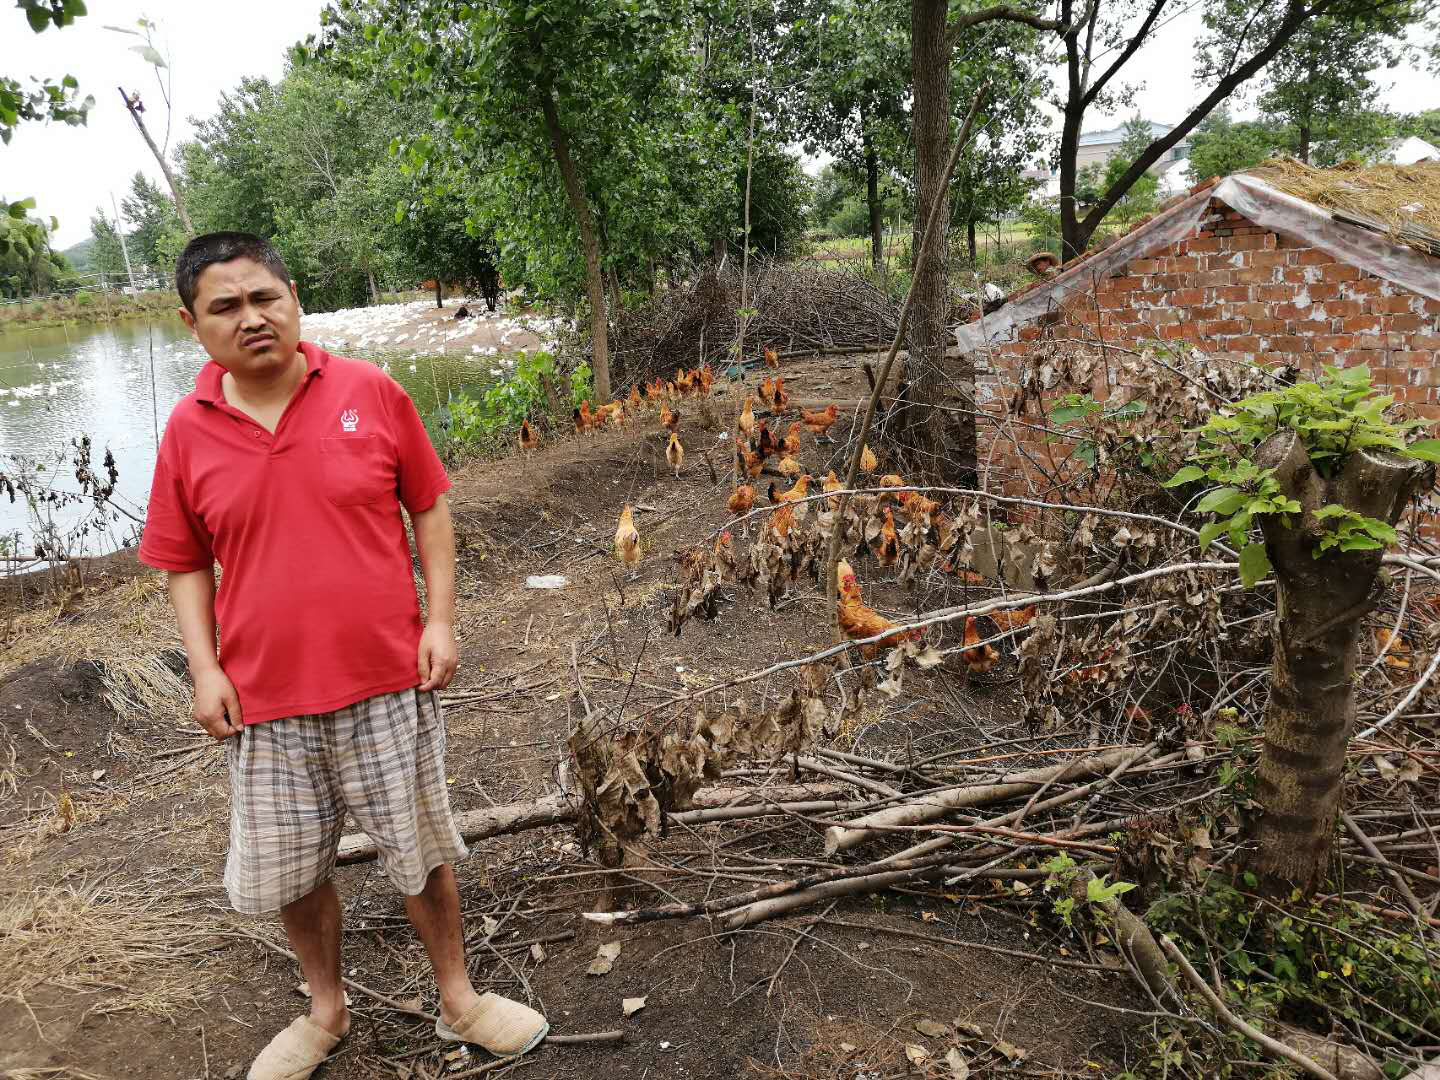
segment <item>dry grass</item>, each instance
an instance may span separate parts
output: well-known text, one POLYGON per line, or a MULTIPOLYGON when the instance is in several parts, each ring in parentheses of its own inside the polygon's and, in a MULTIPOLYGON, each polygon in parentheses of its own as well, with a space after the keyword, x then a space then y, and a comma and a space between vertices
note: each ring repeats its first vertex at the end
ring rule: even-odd
POLYGON ((1381 164, 1366 166, 1351 162, 1325 169, 1313 167, 1292 158, 1273 159, 1247 172, 1282 191, 1327 209, 1343 211, 1385 226, 1392 237, 1426 251, 1418 231, 1428 233, 1431 245, 1440 235, 1440 162, 1423 162, 1410 165, 1381 164))
POLYGON ((111 991, 87 1011, 100 1014, 131 1011, 169 1018, 198 1007, 198 997, 209 988, 210 975, 185 962, 189 957, 215 948, 214 931, 202 928, 182 902, 140 881, 126 886, 42 884, 19 880, 19 875, 7 875, 0 894, 0 1000, 23 1001, 36 990, 47 987, 84 995, 111 991))
POLYGON ((92 1073, 66 1066, 51 1066, 49 1067, 22 1067, 10 1069, 0 1074, 0 1080, 102 1080, 104 1079, 92 1073))

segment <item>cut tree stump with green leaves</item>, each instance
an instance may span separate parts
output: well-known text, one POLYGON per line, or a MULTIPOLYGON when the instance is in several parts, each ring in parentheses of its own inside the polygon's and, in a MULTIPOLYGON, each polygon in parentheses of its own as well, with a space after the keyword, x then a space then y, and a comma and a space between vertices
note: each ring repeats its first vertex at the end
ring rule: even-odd
POLYGON ((1325 877, 1342 797, 1342 771, 1356 713, 1354 686, 1359 629, 1385 588, 1379 574, 1383 551, 1398 539, 1394 527, 1410 499, 1434 482, 1434 462, 1440 459, 1440 440, 1407 441, 1408 432, 1431 421, 1387 419, 1395 399, 1373 389, 1368 368, 1326 369, 1318 379, 1252 396, 1218 412, 1203 426, 1193 459, 1167 483, 1171 488, 1206 481, 1217 485, 1199 499, 1194 511, 1216 515, 1200 532, 1202 547, 1224 536, 1240 554, 1242 578, 1248 586, 1273 572, 1277 588, 1272 679, 1256 793, 1260 808, 1251 823, 1252 847, 1247 867, 1271 893, 1312 892, 1325 877))

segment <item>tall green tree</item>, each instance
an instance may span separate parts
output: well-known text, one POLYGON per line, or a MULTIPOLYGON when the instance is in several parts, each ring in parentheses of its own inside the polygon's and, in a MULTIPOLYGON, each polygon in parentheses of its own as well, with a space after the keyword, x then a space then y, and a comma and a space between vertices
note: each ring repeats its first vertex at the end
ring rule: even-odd
POLYGON ((138 170, 132 179, 130 194, 121 200, 120 207, 123 217, 133 227, 127 238, 130 245, 132 260, 148 268, 151 273, 169 274, 188 237, 174 202, 168 194, 138 170))
POLYGON ((1254 166, 1280 152, 1284 141, 1278 126, 1269 120, 1234 121, 1227 110, 1219 109, 1198 126, 1192 139, 1187 170, 1192 183, 1216 176, 1223 177, 1254 166))
MULTIPOLYGON (((1373 156, 1393 135, 1387 123, 1377 123, 1377 104, 1381 88, 1369 74, 1378 67, 1395 67, 1412 52, 1404 40, 1405 32, 1419 19, 1419 5, 1403 0, 1352 10, 1341 7, 1306 21, 1267 67, 1256 103, 1264 117, 1286 131, 1286 149, 1302 161, 1328 165, 1353 156, 1373 156)), ((1215 37, 1206 44, 1212 53, 1220 46, 1215 37)), ((1217 24, 1228 29, 1230 20, 1217 24)))
MULTIPOLYGON (((1107 190, 1116 184, 1149 145, 1154 136, 1150 124, 1137 114, 1123 125, 1122 140, 1114 153, 1105 164, 1101 179, 1102 190, 1107 190)), ((1112 211, 1121 223, 1127 224, 1153 210, 1157 202, 1158 178, 1148 171, 1135 181, 1115 204, 1112 211)))

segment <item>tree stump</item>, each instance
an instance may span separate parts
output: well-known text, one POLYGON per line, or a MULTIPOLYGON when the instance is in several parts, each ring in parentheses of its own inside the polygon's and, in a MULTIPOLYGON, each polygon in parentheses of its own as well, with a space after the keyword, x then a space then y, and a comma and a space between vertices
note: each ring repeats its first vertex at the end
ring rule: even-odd
POLYGON ((1383 550, 1317 552, 1326 528, 1314 513, 1331 502, 1393 525, 1415 492, 1433 482, 1434 468, 1417 460, 1362 450, 1348 455, 1337 475, 1327 478, 1317 470, 1297 433, 1284 430, 1259 446, 1255 463, 1272 469, 1281 491, 1302 506, 1288 527, 1275 514, 1261 517, 1266 549, 1277 580, 1277 611, 1273 626, 1274 659, 1257 788, 1261 809, 1249 826, 1255 845, 1247 862, 1266 892, 1288 894, 1293 887, 1311 893, 1325 877, 1342 796, 1342 771, 1355 717, 1354 679, 1360 621, 1373 607, 1383 586, 1377 581, 1383 550))

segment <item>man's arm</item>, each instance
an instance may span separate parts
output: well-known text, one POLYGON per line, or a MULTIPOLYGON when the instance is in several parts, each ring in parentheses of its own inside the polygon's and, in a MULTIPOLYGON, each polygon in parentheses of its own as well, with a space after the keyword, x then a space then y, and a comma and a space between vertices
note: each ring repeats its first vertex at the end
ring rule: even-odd
POLYGON ((219 665, 215 642, 216 635, 214 571, 213 567, 202 570, 186 572, 167 571, 170 600, 175 611, 190 670, 195 683, 194 717, 215 739, 223 739, 240 732, 243 726, 240 705, 233 685, 219 665))
POLYGON ((455 536, 446 496, 443 492, 427 510, 411 516, 427 597, 427 623, 419 645, 418 668, 421 681, 418 690, 425 691, 445 688, 450 682, 458 665, 458 650, 454 635, 455 603, 455 536))

